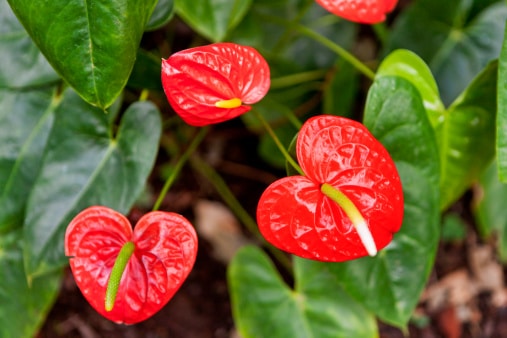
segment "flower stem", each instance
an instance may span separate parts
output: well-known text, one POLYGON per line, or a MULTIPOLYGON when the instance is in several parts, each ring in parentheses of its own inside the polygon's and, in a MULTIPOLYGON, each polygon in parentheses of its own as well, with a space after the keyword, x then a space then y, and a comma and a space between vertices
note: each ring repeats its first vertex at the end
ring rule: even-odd
POLYGON ((171 172, 164 185, 160 193, 158 198, 153 207, 152 211, 158 210, 164 198, 180 172, 183 166, 188 160, 189 156, 194 153, 199 144, 201 143, 210 128, 205 127, 200 129, 198 133, 194 138, 189 146, 186 150, 181 156, 171 172))
POLYGON ((132 242, 128 242, 123 245, 117 257, 111 272, 107 285, 106 293, 105 298, 105 308, 108 312, 113 309, 119 287, 122 276, 129 261, 131 257, 135 250, 135 244, 132 242))
POLYGON ((149 91, 147 89, 143 89, 141 92, 139 99, 139 101, 145 101, 147 100, 149 95, 149 91))
POLYGON ((339 205, 349 218, 354 226, 360 238, 363 245, 370 256, 374 256, 377 254, 377 250, 375 242, 363 216, 361 214, 354 203, 344 194, 339 190, 327 183, 321 185, 321 192, 339 205))
POLYGON ((283 76, 271 79, 271 83, 270 88, 272 90, 276 89, 280 89, 304 83, 311 81, 320 80, 324 78, 328 71, 320 69, 319 70, 315 70, 297 73, 283 76))
POLYGON ((269 124, 259 112, 254 109, 253 108, 253 112, 261 122, 266 130, 270 135, 282 154, 289 163, 299 174, 303 176, 305 175, 301 168, 300 167, 288 152, 282 144, 278 137, 269 124))
POLYGON ((323 36, 309 28, 303 25, 289 21, 280 17, 275 16, 271 15, 263 15, 263 17, 273 23, 281 25, 285 27, 289 27, 329 48, 331 50, 348 62, 364 75, 370 79, 373 80, 375 76, 374 72, 362 62, 358 59, 352 54, 342 47, 331 40, 323 36))
POLYGON ((244 208, 234 195, 224 180, 208 163, 201 159, 197 154, 191 157, 190 162, 193 168, 206 178, 213 185, 215 189, 224 201, 239 220, 258 240, 262 242, 271 253, 286 270, 291 274, 292 272, 291 263, 287 256, 277 249, 267 243, 260 233, 256 222, 244 208))

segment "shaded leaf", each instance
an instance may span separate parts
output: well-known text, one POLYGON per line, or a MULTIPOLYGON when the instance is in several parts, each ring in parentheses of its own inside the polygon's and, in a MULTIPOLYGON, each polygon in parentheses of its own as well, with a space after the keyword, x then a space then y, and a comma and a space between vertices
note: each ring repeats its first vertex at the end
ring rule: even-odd
POLYGON ((58 103, 54 88, 41 88, 43 89, 28 91, 0 90, 0 150, 0 212, 0 234, 16 227, 22 227, 27 198, 40 169, 44 149, 54 121, 54 108, 58 103))
POLYGON ((497 237, 497 244, 500 258, 505 264, 507 261, 507 208, 504 206, 507 199, 507 184, 500 182, 496 165, 494 161, 480 177, 479 186, 475 198, 473 211, 482 237, 487 238, 493 236, 497 237))
POLYGON ((34 41, 54 68, 87 102, 102 108, 108 108, 122 92, 134 64, 138 47, 147 22, 156 3, 156 0, 141 1, 111 0, 99 3, 74 0, 57 0, 46 2, 27 0, 8 0, 11 7, 34 41))
POLYGON ((507 26, 506 28, 502 49, 499 61, 497 96, 498 101, 496 123, 496 151, 499 178, 503 183, 507 182, 507 26))
POLYGON ((438 0, 422 0, 414 2, 406 11, 401 13, 393 28, 387 48, 390 51, 401 48, 410 49, 422 58, 430 67, 439 85, 442 101, 448 106, 465 88, 468 83, 492 60, 498 57, 501 46, 501 40, 497 38, 503 34, 507 13, 507 6, 505 1, 459 0, 442 1, 438 0))
POLYGON ((376 79, 369 92, 365 112, 364 123, 373 134, 386 147, 395 162, 402 180, 405 204, 403 225, 391 243, 374 258, 368 257, 340 264, 333 265, 332 269, 347 292, 382 320, 395 326, 404 327, 410 318, 425 285, 434 261, 439 235, 439 201, 438 190, 439 178, 438 153, 433 132, 417 89, 404 79, 396 77, 383 77, 376 79))
POLYGON ((158 0, 156 5, 147 24, 145 28, 146 31, 150 31, 155 30, 160 28, 166 24, 171 20, 174 15, 174 0, 158 0))
POLYGON ((0 87, 17 88, 32 86, 37 86, 53 82, 58 81, 59 77, 40 52, 31 39, 12 11, 7 1, 0 1, 0 61, 0 87))
POLYGON ((248 246, 240 250, 230 264, 228 270, 228 282, 230 286, 235 322, 242 337, 247 338, 281 338, 290 337, 297 338, 356 337, 360 338, 377 337, 376 323, 374 317, 370 314, 360 305, 347 295, 339 285, 338 278, 329 272, 326 264, 296 258, 294 266, 295 278, 295 290, 290 289, 284 282, 267 256, 259 248, 248 246))
POLYGON ((162 92, 162 86, 160 77, 161 67, 161 63, 160 58, 158 58, 146 51, 140 49, 138 51, 136 61, 133 69, 128 81, 127 86, 131 88, 140 89, 145 89, 158 91, 162 92))
POLYGON ((61 272, 59 271, 34 279, 29 287, 23 267, 22 244, 22 232, 20 228, 16 230, 0 236, 0 268, 2 272, 2 277, 0 280, 0 312, 0 336, 4 338, 30 338, 36 336, 38 330, 43 324, 48 313, 58 294, 61 283, 61 272))
POLYGON ((182 0, 175 0, 175 5, 176 13, 190 26, 197 32, 213 42, 222 42, 231 31, 237 26, 249 9, 253 0, 196 0, 192 1, 182 0))
POLYGON ((25 264, 28 277, 42 274, 65 264, 67 260, 63 252, 63 234, 68 223, 79 211, 91 205, 104 205, 123 213, 127 213, 139 195, 152 168, 157 151, 161 128, 160 116, 155 106, 148 102, 138 102, 131 105, 123 115, 117 134, 114 134, 113 118, 115 114, 108 114, 85 103, 72 91, 68 90, 64 94, 62 101, 55 111, 55 121, 44 156, 41 169, 28 200, 27 212, 24 224, 25 264))

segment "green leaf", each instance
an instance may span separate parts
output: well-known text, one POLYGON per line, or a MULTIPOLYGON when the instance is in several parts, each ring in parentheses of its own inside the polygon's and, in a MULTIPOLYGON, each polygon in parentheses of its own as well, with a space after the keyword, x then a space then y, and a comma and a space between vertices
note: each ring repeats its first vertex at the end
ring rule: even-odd
POLYGON ((176 12, 187 24, 204 37, 214 42, 218 42, 223 41, 230 32, 237 26, 249 9, 253 0, 196 0, 192 1, 184 0, 175 0, 175 6, 176 12))
POLYGON ((138 89, 145 89, 158 91, 162 91, 161 76, 161 60, 148 52, 140 49, 137 54, 137 59, 127 84, 128 87, 138 89))
POLYGON ((174 0, 158 0, 158 1, 147 24, 145 28, 146 31, 150 31, 158 29, 162 27, 170 21, 174 15, 174 0))
POLYGON ((57 72, 88 102, 104 109, 111 105, 120 94, 126 84, 134 64, 138 47, 147 22, 157 1, 155 0, 140 1, 118 0, 106 0, 99 3, 76 0, 56 0, 47 2, 27 0, 8 0, 11 7, 34 41, 57 72))
POLYGON ((474 215, 480 230, 481 236, 485 239, 492 236, 496 237, 499 255, 501 260, 507 264, 507 208, 504 206, 507 199, 507 185, 499 181, 496 163, 494 161, 481 176, 479 182, 478 193, 474 202, 474 215))
POLYGON ((507 26, 506 28, 502 49, 499 62, 497 95, 498 103, 498 109, 496 121, 496 148, 498 171, 499 177, 502 182, 507 182, 507 26))
POLYGON ((462 195, 488 166, 494 157, 495 147, 496 92, 498 63, 493 61, 473 81, 451 106, 442 118, 443 122, 440 128, 435 129, 440 151, 441 171, 441 210, 446 209, 462 195))
POLYGON ((439 181, 438 152, 432 128, 427 116, 417 89, 407 81, 398 77, 380 77, 375 80, 368 94, 364 119, 364 124, 387 149, 395 162, 401 178, 404 192, 404 219, 401 229, 394 237, 393 241, 374 258, 369 257, 334 265, 333 269, 345 290, 382 320, 395 326, 404 327, 410 318, 426 283, 434 261, 439 235, 439 181))
POLYGON ((161 121, 157 108, 149 102, 135 102, 124 113, 116 135, 112 121, 114 114, 108 114, 85 103, 72 91, 68 90, 64 94, 62 101, 55 111, 55 122, 45 151, 41 169, 28 200, 24 229, 25 266, 29 277, 36 276, 63 265, 67 262, 63 249, 64 232, 69 221, 81 210, 91 205, 103 205, 108 206, 122 213, 127 213, 141 192, 154 163, 161 131, 161 121))
POLYGON ((295 276, 295 290, 290 289, 284 282, 267 256, 258 248, 251 246, 242 248, 236 255, 229 266, 227 275, 231 293, 234 319, 241 336, 245 338, 311 338, 315 337, 324 338, 356 337, 361 338, 378 337, 375 318, 343 291, 339 284, 338 278, 329 272, 326 264, 296 258, 294 266, 295 276))
POLYGON ((55 89, 49 87, 30 91, 0 90, 0 150, 0 234, 16 227, 22 226, 27 197, 38 174, 41 166, 43 152, 54 121, 54 107, 57 103, 55 96, 55 89))
POLYGON ((0 280, 0 305, 0 336, 3 338, 30 338, 35 337, 40 327, 43 323, 57 296, 61 285, 61 272, 59 271, 39 278, 33 279, 31 285, 28 285, 23 265, 22 246, 22 232, 20 228, 16 230, 0 236, 0 269, 2 272, 2 277, 0 280))
POLYGON ((507 16, 507 6, 505 1, 461 0, 420 0, 413 2, 412 6, 402 12, 395 23, 387 46, 389 51, 402 48, 411 50, 421 57, 430 67, 438 83, 443 103, 448 105, 463 91, 468 83, 492 60, 498 57, 501 47, 501 40, 497 37, 502 36, 507 16))
POLYGON ((354 110, 353 110, 355 101, 356 101, 359 88, 359 73, 343 59, 339 59, 335 64, 335 70, 330 79, 329 78, 329 83, 326 87, 323 94, 323 114, 328 114, 349 117, 353 115, 354 110))
POLYGON ((58 76, 46 60, 32 41, 25 30, 12 11, 7 1, 0 1, 0 61, 0 88, 18 88, 32 86, 37 86, 60 80, 58 76))
POLYGON ((376 77, 387 76, 397 76, 403 78, 408 81, 417 88, 423 100, 424 105, 430 121, 435 129, 441 122, 441 117, 445 112, 445 108, 440 98, 438 88, 430 69, 421 58, 411 51, 400 49, 392 52, 383 60, 376 73, 376 77))
POLYGON ((441 240, 444 242, 460 242, 466 238, 466 225, 464 221, 458 214, 452 212, 444 215, 442 222, 441 240))

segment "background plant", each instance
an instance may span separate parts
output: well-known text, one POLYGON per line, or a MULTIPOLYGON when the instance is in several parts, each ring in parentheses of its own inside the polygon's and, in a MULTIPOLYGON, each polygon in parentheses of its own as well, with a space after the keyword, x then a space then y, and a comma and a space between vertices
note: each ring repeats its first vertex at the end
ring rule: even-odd
MULTIPOLYGON (((259 134, 259 155, 274 168, 285 168, 285 161, 270 133, 266 132, 265 121, 287 148, 305 119, 320 113, 351 116, 361 120, 389 151, 398 168, 404 186, 405 219, 392 244, 375 257, 344 263, 323 263, 295 258, 287 267, 294 280, 294 288, 284 282, 271 257, 286 257, 268 246, 250 246, 240 250, 227 269, 235 323, 244 337, 376 337, 376 318, 399 328, 406 328, 433 265, 440 236, 440 223, 447 210, 479 181, 483 191, 474 210, 482 236, 498 235, 499 257, 505 262, 507 246, 505 209, 502 204, 506 189, 507 156, 506 59, 507 47, 502 48, 507 7, 503 0, 417 0, 399 4, 386 24, 363 26, 339 19, 309 0, 264 1, 166 0, 138 2, 111 0, 105 6, 89 6, 77 1, 53 1, 49 4, 25 0, 0 1, 0 268, 3 273, 0 288, 0 337, 31 337, 38 330, 58 294, 63 270, 68 262, 63 250, 63 235, 67 224, 79 211, 91 205, 105 205, 126 214, 139 199, 159 153, 170 154, 168 181, 159 196, 163 197, 188 159, 209 130, 186 126, 169 109, 160 86, 160 60, 181 48, 226 40, 255 47, 270 64, 272 83, 270 93, 240 120, 248 131, 259 134), (189 46, 174 38, 176 20, 183 20, 195 33, 189 46), (377 45, 365 50, 359 42, 365 30, 376 35, 377 45), (161 142, 161 135, 170 136, 171 142, 161 142)), ((244 225, 256 236, 255 222, 200 157, 192 157, 193 168, 209 178, 244 225)))

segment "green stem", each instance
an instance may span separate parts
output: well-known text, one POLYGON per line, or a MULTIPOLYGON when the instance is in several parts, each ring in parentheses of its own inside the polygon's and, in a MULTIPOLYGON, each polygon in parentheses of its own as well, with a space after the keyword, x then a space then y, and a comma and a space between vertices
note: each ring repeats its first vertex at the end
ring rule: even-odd
POLYGON ((149 94, 149 90, 145 89, 144 88, 141 92, 139 99, 139 101, 146 101, 148 98, 149 94))
POLYGON ((264 118, 257 110, 253 109, 253 112, 261 122, 267 131, 270 135, 277 146, 285 158, 295 169, 299 174, 303 176, 305 175, 301 168, 300 167, 284 147, 274 131, 264 118))
POLYGON ((323 79, 327 73, 327 70, 318 69, 320 70, 315 70, 293 74, 271 79, 270 90, 279 89, 288 87, 303 83, 304 83, 316 80, 323 79))
POLYGON ((358 59, 352 54, 331 40, 323 36, 309 28, 300 24, 294 23, 285 19, 276 16, 268 15, 263 15, 263 17, 272 22, 286 27, 290 27, 302 34, 318 42, 327 47, 348 62, 367 77, 372 80, 375 78, 375 73, 368 67, 362 62, 358 59))
POLYGON ((372 25, 374 32, 380 42, 382 46, 385 46, 386 43, 388 38, 388 30, 387 30, 384 22, 383 22, 376 24, 372 25))
POLYGON ((188 160, 189 156, 194 153, 199 144, 201 143, 210 128, 206 127, 200 129, 198 133, 189 146, 179 159, 171 172, 164 185, 152 210, 153 211, 158 210, 167 193, 177 177, 181 170, 183 166, 188 160))
POLYGON ((364 218, 353 202, 344 194, 339 190, 327 183, 321 185, 321 192, 339 205, 351 221, 357 231, 363 245, 370 256, 375 256, 377 252, 377 249, 373 238, 364 218))
POLYGON ((227 184, 219 174, 206 162, 196 155, 193 155, 190 160, 192 167, 208 180, 214 187, 223 200, 240 221, 258 240, 262 242, 265 246, 284 268, 286 268, 287 272, 292 273, 291 263, 287 256, 279 250, 268 244, 264 238, 260 233, 256 222, 243 207, 229 188, 227 184))
POLYGON ((135 250, 135 244, 132 242, 128 242, 123 245, 117 257, 113 267, 108 281, 105 298, 105 310, 109 312, 113 309, 119 287, 122 276, 129 261, 131 257, 135 250))

